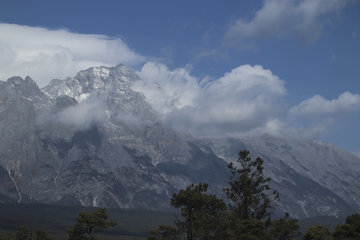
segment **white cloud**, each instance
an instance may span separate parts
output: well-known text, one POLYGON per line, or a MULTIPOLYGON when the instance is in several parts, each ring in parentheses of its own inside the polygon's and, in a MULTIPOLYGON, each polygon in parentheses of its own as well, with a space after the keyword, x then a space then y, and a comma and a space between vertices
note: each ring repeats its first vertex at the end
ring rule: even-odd
POLYGON ((204 89, 203 104, 207 107, 207 111, 209 111, 203 121, 234 122, 244 123, 248 121, 250 125, 257 122, 261 124, 274 116, 278 116, 280 110, 277 105, 279 98, 286 94, 286 90, 284 86, 284 81, 281 80, 269 70, 262 69, 262 66, 257 65, 253 67, 249 65, 243 65, 225 74, 225 76, 215 81, 208 83, 204 89))
POLYGON ((186 130, 197 136, 217 136, 221 137, 226 136, 243 134, 249 134, 257 132, 272 131, 278 127, 279 123, 274 122, 274 119, 286 113, 286 106, 282 102, 280 98, 286 94, 286 90, 284 86, 284 81, 281 80, 269 70, 265 70, 262 66, 256 66, 244 65, 237 68, 226 74, 222 78, 212 81, 204 80, 200 87, 197 79, 190 75, 190 67, 176 69, 172 71, 168 69, 165 65, 158 63, 147 63, 138 74, 145 81, 139 81, 133 86, 135 90, 140 91, 144 94, 150 103, 160 114, 162 120, 178 129, 186 130))
POLYGON ((331 131, 338 121, 360 110, 360 95, 345 92, 336 99, 327 100, 321 96, 317 95, 302 102, 298 105, 288 109, 283 99, 287 92, 284 81, 270 71, 258 65, 253 66, 247 65, 240 66, 227 73, 222 77, 215 80, 208 77, 202 80, 191 76, 191 66, 169 70, 164 64, 149 62, 137 74, 144 80, 135 82, 132 88, 143 93, 149 102, 159 114, 161 120, 178 130, 188 132, 198 137, 252 136, 266 134, 310 138, 318 138, 331 131))
POLYGON ((85 130, 90 128, 96 125, 105 123, 108 121, 107 116, 105 111, 106 109, 105 105, 99 99, 95 98, 90 98, 74 106, 67 107, 67 108, 54 115, 47 117, 47 120, 57 121, 74 128, 77 130, 85 130))
POLYGON ((289 116, 296 118, 303 118, 313 120, 323 120, 327 118, 332 118, 337 119, 345 117, 360 110, 360 94, 353 94, 349 92, 344 92, 336 99, 331 100, 327 100, 320 95, 316 95, 311 98, 302 102, 298 105, 291 108, 289 112, 289 116))
POLYGON ((180 109, 187 106, 192 106, 195 104, 195 100, 198 96, 201 89, 198 85, 196 78, 190 75, 191 65, 188 65, 184 68, 178 68, 172 71, 169 70, 166 65, 154 62, 148 62, 142 67, 141 71, 136 73, 145 81, 134 82, 133 88, 136 90, 144 93, 146 97, 150 102, 152 106, 161 116, 165 116, 175 109, 180 109))
POLYGON ((301 41, 309 43, 315 40, 323 33, 324 25, 329 22, 331 14, 337 14, 348 4, 354 2, 350 0, 269 0, 265 0, 263 7, 257 11, 253 19, 249 21, 240 19, 230 26, 224 37, 225 45, 232 47, 247 48, 253 47, 252 39, 260 39, 273 37, 282 38, 292 36, 298 37, 301 41))
POLYGON ((318 94, 302 102, 298 105, 290 108, 287 117, 287 130, 293 135, 308 138, 318 138, 332 132, 336 123, 352 114, 360 111, 360 94, 353 94, 349 92, 344 92, 336 99, 328 100, 318 94))
POLYGON ((0 23, 0 80, 6 80, 15 75, 23 77, 29 75, 37 82, 40 87, 43 87, 55 78, 65 78, 76 74, 80 70, 95 66, 112 66, 121 63, 131 67, 144 62, 149 59, 136 53, 132 50, 119 38, 113 38, 103 35, 73 33, 67 30, 62 29, 58 30, 50 30, 45 28, 25 26, 10 24, 0 23))

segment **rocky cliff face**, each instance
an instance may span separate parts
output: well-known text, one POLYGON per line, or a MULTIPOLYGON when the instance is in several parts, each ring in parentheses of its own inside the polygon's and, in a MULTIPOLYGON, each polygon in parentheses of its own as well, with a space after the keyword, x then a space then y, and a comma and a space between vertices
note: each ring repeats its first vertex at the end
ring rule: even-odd
POLYGON ((301 218, 323 215, 340 216, 346 212, 350 213, 359 211, 360 188, 360 159, 332 144, 320 141, 306 141, 298 139, 288 139, 277 138, 267 135, 261 137, 242 139, 232 139, 207 141, 207 145, 209 145, 216 155, 228 161, 232 161, 236 157, 237 151, 234 146, 249 149, 253 157, 261 157, 264 161, 265 174, 272 178, 272 187, 278 190, 282 199, 279 204, 279 208, 283 209, 294 216, 301 218))
POLYGON ((78 73, 75 77, 62 80, 54 80, 46 87, 40 91, 33 80, 15 77, 0 83, 1 98, 0 131, 2 138, 0 153, 1 168, 0 175, 2 179, 0 189, 3 201, 15 201, 24 203, 37 202, 56 204, 117 207, 124 208, 139 208, 163 210, 170 209, 169 200, 173 193, 193 182, 207 182, 213 185, 213 191, 218 191, 227 179, 226 162, 213 154, 204 152, 194 143, 182 139, 173 131, 164 127, 157 118, 156 113, 147 102, 143 95, 134 91, 129 87, 131 81, 139 81, 138 77, 122 64, 113 68, 92 68, 78 73))
POLYGON ((212 193, 223 195, 222 188, 227 185, 228 177, 227 162, 236 161, 238 150, 248 148, 254 157, 259 156, 264 159, 266 174, 273 179, 272 184, 281 194, 282 200, 278 207, 279 211, 286 211, 299 218, 311 217, 319 215, 345 215, 360 210, 360 184, 359 180, 360 160, 356 157, 329 143, 282 139, 266 136, 249 139, 197 140, 189 136, 183 136, 166 127, 158 118, 157 114, 142 94, 131 89, 131 82, 142 80, 125 66, 119 65, 111 68, 101 67, 80 71, 75 77, 62 80, 52 80, 48 86, 40 90, 34 81, 28 77, 24 80, 18 77, 11 78, 5 82, 0 81, 0 134, 1 138, 0 153, 0 201, 5 202, 15 201, 24 203, 37 202, 53 204, 170 210, 169 201, 173 193, 178 191, 191 183, 205 182, 210 185, 212 193))

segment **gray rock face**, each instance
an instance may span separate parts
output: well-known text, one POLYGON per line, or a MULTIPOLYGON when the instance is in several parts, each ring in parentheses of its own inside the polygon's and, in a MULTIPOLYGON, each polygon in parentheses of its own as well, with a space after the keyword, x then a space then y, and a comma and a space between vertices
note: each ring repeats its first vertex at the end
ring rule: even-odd
POLYGON ((249 150, 254 158, 258 156, 264 160, 264 166, 265 174, 272 179, 272 187, 278 190, 282 199, 278 207, 299 218, 304 218, 322 215, 341 216, 360 211, 360 205, 358 199, 360 199, 360 159, 332 144, 320 141, 308 141, 296 139, 285 139, 277 138, 267 135, 260 137, 243 139, 207 140, 207 144, 209 145, 216 155, 228 161, 233 161, 238 153, 238 148, 243 149, 245 148, 249 150))
POLYGON ((55 204, 116 207, 121 208, 135 208, 165 210, 170 209, 169 200, 173 193, 193 182, 208 182, 213 186, 212 191, 218 191, 228 178, 225 161, 210 153, 203 152, 195 143, 184 140, 173 131, 164 127, 143 95, 130 89, 130 82, 141 80, 130 70, 122 65, 111 68, 92 68, 78 73, 75 77, 62 80, 54 80, 46 87, 40 91, 35 83, 29 78, 24 79, 13 77, 6 82, 0 82, 0 122, 1 144, 0 155, 1 167, 0 176, 3 180, 0 184, 1 198, 3 202, 14 201, 25 203, 36 202, 55 204))
POLYGON ((270 136, 247 139, 217 139, 197 140, 189 136, 180 135, 167 127, 158 119, 157 114, 142 94, 131 89, 131 82, 142 80, 124 65, 109 68, 101 67, 80 71, 75 77, 62 80, 52 80, 48 86, 40 90, 34 81, 28 77, 24 80, 18 77, 11 78, 6 82, 0 82, 0 202, 20 202, 25 203, 38 202, 52 204, 169 210, 169 202, 173 192, 177 192, 191 183, 206 182, 211 186, 210 192, 223 196, 222 188, 227 185, 229 174, 227 163, 236 160, 239 149, 248 148, 254 157, 260 156, 265 162, 265 173, 273 179, 272 186, 280 192, 282 199, 278 206, 279 212, 286 211, 299 218, 327 215, 341 216, 360 211, 360 181, 360 159, 333 145, 322 142, 308 142, 300 140, 275 138, 270 136))

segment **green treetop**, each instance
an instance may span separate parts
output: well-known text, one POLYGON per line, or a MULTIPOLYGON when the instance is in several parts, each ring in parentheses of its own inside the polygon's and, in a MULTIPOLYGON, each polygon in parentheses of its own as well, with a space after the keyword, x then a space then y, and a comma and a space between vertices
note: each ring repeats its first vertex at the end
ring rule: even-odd
POLYGON ((331 234, 330 230, 326 227, 323 225, 317 225, 314 227, 309 227, 306 231, 305 235, 304 236, 304 240, 321 240, 328 239, 328 238, 331 234))
POLYGON ((162 225, 157 230, 152 230, 148 240, 178 240, 182 239, 191 240, 197 239, 210 240, 220 240, 224 239, 229 240, 267 240, 278 239, 287 240, 300 235, 299 227, 297 223, 297 219, 292 219, 288 220, 288 214, 283 218, 273 221, 270 218, 274 208, 274 202, 280 199, 279 194, 275 191, 271 192, 269 185, 270 178, 263 177, 263 161, 260 157, 253 161, 249 156, 250 152, 246 150, 239 152, 239 168, 235 167, 233 163, 228 164, 231 174, 229 184, 229 188, 224 188, 227 198, 233 202, 229 204, 230 212, 222 199, 219 199, 214 195, 205 194, 209 186, 205 183, 201 183, 197 185, 191 184, 184 190, 180 190, 178 194, 174 193, 171 201, 171 205, 180 209, 181 217, 176 219, 174 223, 175 227, 162 225))
POLYGON ((200 183, 198 185, 190 184, 185 190, 181 190, 178 194, 174 193, 171 201, 171 205, 180 209, 181 217, 176 219, 175 222, 176 228, 162 225, 158 229, 150 231, 152 235, 147 240, 164 239, 180 239, 184 234, 187 240, 200 239, 219 239, 218 237, 223 228, 224 219, 226 212, 226 205, 223 201, 217 198, 216 195, 209 195, 204 193, 207 191, 208 185, 200 183))
POLYGON ((356 213, 358 214, 353 214, 348 216, 346 219, 346 220, 345 224, 340 225, 340 224, 336 227, 332 236, 335 239, 355 239, 359 240, 360 238, 360 214, 356 213))
POLYGON ((79 212, 79 217, 76 217, 76 223, 73 228, 67 228, 67 232, 69 236, 69 240, 94 240, 97 238, 93 234, 104 231, 107 228, 116 226, 117 224, 116 222, 109 220, 107 222, 108 216, 106 212, 106 208, 99 208, 98 210, 94 210, 92 214, 83 212, 79 212))
POLYGON ((228 198, 234 203, 229 205, 230 209, 235 217, 237 221, 256 219, 259 220, 267 218, 270 222, 270 217, 275 207, 272 203, 280 200, 279 194, 274 190, 271 194, 269 184, 271 178, 265 178, 263 174, 263 160, 259 157, 254 160, 253 161, 249 155, 251 153, 247 150, 239 151, 239 157, 237 161, 241 165, 237 167, 231 162, 228 166, 232 174, 229 182, 230 188, 223 188, 228 198))

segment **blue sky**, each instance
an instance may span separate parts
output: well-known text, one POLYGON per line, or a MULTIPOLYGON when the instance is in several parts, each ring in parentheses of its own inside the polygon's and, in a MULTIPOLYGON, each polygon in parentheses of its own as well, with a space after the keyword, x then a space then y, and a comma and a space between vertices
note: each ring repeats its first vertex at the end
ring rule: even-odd
POLYGON ((122 63, 134 69, 145 80, 143 85, 134 86, 148 98, 165 122, 199 136, 250 136, 265 133, 303 137, 331 142, 359 156, 360 148, 360 1, 332 0, 201 1, 164 1, 160 0, 116 1, 37 1, 5 1, 0 1, 0 79, 5 80, 13 75, 30 76, 43 88, 53 78, 63 79, 91 66, 111 66, 122 63), (163 87, 161 92, 152 87, 155 82, 163 87))

